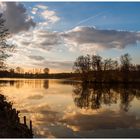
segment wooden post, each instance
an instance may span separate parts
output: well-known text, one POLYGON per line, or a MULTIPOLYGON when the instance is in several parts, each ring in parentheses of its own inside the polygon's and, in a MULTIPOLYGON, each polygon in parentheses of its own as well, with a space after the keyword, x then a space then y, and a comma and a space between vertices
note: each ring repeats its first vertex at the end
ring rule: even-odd
POLYGON ((16 112, 17 118, 18 116, 20 112, 21 111, 18 111, 16 112))
POLYGON ((16 122, 16 110, 14 108, 12 111, 12 121, 15 122, 16 122))
POLYGON ((32 134, 32 121, 30 119, 30 130, 32 134))
POLYGON ((17 122, 20 123, 20 118, 18 116, 17 120, 18 118, 17 122))
POLYGON ((26 116, 24 116, 24 125, 26 125, 26 116))

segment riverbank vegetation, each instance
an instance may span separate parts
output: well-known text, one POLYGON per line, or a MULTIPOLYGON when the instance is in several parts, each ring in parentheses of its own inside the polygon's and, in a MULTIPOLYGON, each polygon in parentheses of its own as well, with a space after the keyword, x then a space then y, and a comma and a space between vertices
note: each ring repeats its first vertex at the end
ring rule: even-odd
POLYGON ((97 83, 111 82, 140 82, 140 65, 134 64, 132 63, 132 59, 130 55, 129 54, 125 54, 120 57, 120 61, 114 60, 110 58, 108 59, 104 59, 100 56, 98 55, 94 55, 90 56, 90 55, 83 56, 79 56, 76 60, 74 64, 74 68, 75 72, 76 73, 80 75, 80 79, 85 82, 93 82, 97 83))
POLYGON ((116 82, 114 83, 126 82, 124 83, 131 82, 140 82, 140 65, 138 64, 134 64, 133 65, 131 56, 129 54, 125 54, 121 56, 120 57, 120 61, 114 60, 110 58, 106 59, 103 59, 101 56, 97 55, 91 55, 93 56, 88 55, 84 56, 80 56, 75 60, 73 68, 74 71, 70 73, 49 73, 49 68, 45 68, 41 70, 33 70, 33 72, 23 72, 23 68, 18 67, 14 69, 5 70, 1 70, 0 73, 0 77, 3 78, 29 78, 52 79, 69 79, 80 80, 86 82, 103 83, 108 82, 106 83, 116 82))
POLYGON ((30 130, 27 126, 27 125, 20 122, 19 113, 19 111, 17 111, 12 107, 12 103, 6 101, 6 100, 5 96, 4 96, 0 94, 0 138, 32 138, 33 136, 32 131, 32 127, 30 130))
MULTIPOLYGON (((4 97, 1 93, 0 95, 0 138, 31 138, 33 137, 32 133, 32 129, 33 128, 29 129, 26 124, 24 124, 20 123, 19 113, 20 112, 15 110, 17 109, 12 108, 12 104, 9 102, 7 102, 5 96, 4 97)), ((9 52, 13 51, 14 47, 12 44, 7 42, 7 40, 10 35, 7 28, 5 26, 5 21, 2 16, 2 14, 0 14, 0 72, 1 70, 0 75, 5 74, 3 73, 7 68, 6 61, 9 56, 10 56, 8 52, 9 52)), ((30 123, 31 125, 31 122, 30 123)))

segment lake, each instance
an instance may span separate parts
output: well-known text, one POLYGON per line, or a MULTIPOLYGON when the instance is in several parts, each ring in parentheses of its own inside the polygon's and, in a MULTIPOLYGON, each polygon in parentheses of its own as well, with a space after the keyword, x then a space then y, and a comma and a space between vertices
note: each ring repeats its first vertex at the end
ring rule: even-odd
POLYGON ((0 79, 0 90, 2 94, 6 96, 7 100, 12 102, 15 108, 20 111, 21 123, 23 120, 23 116, 27 116, 27 123, 32 119, 33 125, 34 137, 39 138, 69 138, 76 137, 74 138, 103 137, 140 137, 140 88, 139 84, 131 85, 111 85, 91 84, 89 85, 74 81, 68 80, 54 80, 32 79, 0 79))

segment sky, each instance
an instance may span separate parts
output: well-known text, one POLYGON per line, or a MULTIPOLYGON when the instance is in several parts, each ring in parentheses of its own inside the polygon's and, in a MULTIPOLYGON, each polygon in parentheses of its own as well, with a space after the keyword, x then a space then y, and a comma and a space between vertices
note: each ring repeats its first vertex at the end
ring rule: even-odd
POLYGON ((42 68, 48 67, 51 73, 60 72, 69 72, 73 71, 72 67, 74 62, 78 56, 82 55, 91 54, 89 55, 96 54, 100 55, 104 58, 110 58, 118 60, 121 55, 126 53, 130 54, 132 58, 134 63, 140 64, 140 55, 139 57, 140 49, 140 2, 0 2, 0 12, 3 13, 3 16, 6 20, 5 24, 9 31, 11 35, 8 41, 16 45, 14 52, 10 52, 12 56, 7 59, 7 64, 11 67, 15 68, 15 67, 19 66, 26 69, 37 68, 42 68))

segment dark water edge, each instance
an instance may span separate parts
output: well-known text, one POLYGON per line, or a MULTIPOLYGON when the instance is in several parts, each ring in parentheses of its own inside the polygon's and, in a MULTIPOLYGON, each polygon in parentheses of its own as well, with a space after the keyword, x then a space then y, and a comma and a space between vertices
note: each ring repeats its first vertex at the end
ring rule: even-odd
POLYGON ((20 119, 18 113, 19 115, 19 111, 16 111, 16 109, 12 108, 12 103, 6 101, 6 99, 4 95, 0 94, 0 138, 33 138, 33 136, 32 131, 28 128, 29 127, 25 124, 20 123, 20 119))

